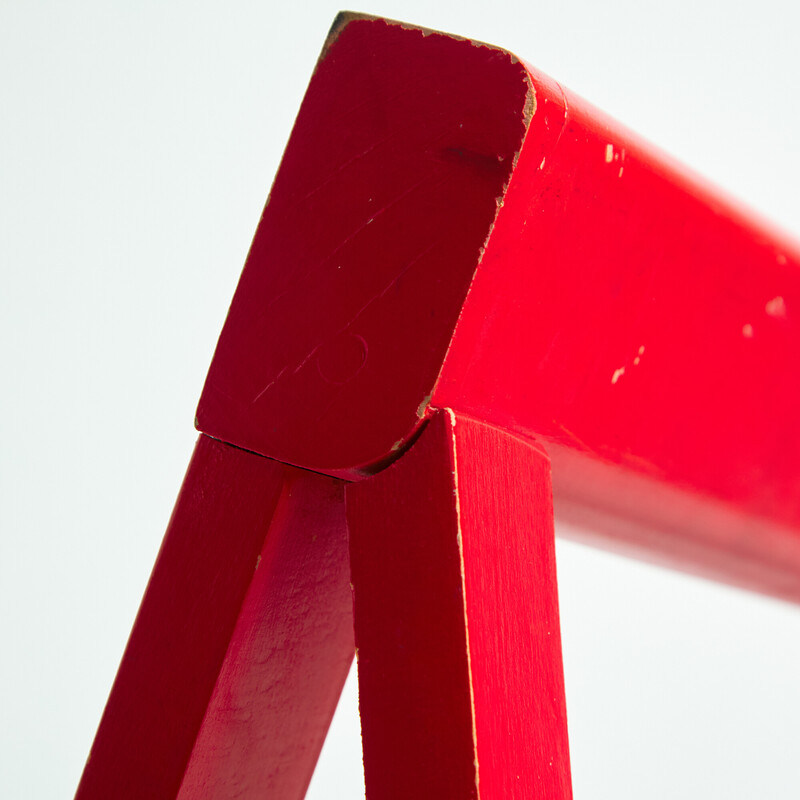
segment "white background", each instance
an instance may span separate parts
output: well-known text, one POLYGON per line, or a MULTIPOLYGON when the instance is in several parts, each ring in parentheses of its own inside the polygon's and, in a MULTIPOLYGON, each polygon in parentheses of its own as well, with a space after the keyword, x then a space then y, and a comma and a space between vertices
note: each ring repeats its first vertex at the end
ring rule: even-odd
MULTIPOLYGON (((337 7, 326 2, 284 3, 0 2, 0 316, 2 356, 0 423, 0 797, 12 799, 72 797, 194 441, 192 422, 196 400, 252 235, 313 65, 337 7)), ((795 608, 562 542, 558 551, 574 782, 576 798, 796 798, 800 793, 800 612, 795 608)), ((800 57, 797 4, 785 2, 621 2, 377 2, 368 11, 505 45, 797 234, 800 229, 800 57)), ((315 799, 363 796, 355 703, 351 682, 309 794, 315 799)))

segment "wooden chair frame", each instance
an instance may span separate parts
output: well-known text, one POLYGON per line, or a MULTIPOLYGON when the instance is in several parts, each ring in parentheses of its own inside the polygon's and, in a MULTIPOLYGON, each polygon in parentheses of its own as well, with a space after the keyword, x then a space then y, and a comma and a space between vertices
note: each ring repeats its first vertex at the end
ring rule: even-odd
POLYGON ((377 798, 569 798, 571 791, 553 540, 553 511, 584 529, 588 540, 789 600, 800 601, 800 325, 800 255, 794 245, 547 77, 501 49, 380 19, 345 13, 337 18, 317 65, 252 245, 197 408, 199 439, 78 790, 77 798, 300 798, 305 792, 354 652, 357 656, 367 795, 377 798))

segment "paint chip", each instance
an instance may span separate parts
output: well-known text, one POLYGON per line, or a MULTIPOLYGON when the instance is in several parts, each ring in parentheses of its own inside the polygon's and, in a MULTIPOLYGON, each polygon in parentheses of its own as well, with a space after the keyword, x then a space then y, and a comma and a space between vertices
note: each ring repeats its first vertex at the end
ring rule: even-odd
POLYGON ((613 144, 607 143, 605 151, 605 162, 610 164, 613 160, 614 156, 614 151, 613 144))
POLYGON ((786 318, 786 308, 784 299, 780 296, 777 296, 766 303, 765 310, 768 315, 775 318, 786 318))
POLYGON ((614 371, 611 381, 612 384, 616 384, 619 379, 625 372, 625 368, 624 366, 614 371))
POLYGON ((424 417, 427 409, 430 404, 432 394, 428 393, 423 399, 419 405, 416 412, 418 418, 421 419, 424 417))
POLYGON ((545 165, 546 159, 546 157, 543 157, 541 161, 539 166, 539 170, 543 169, 545 165))

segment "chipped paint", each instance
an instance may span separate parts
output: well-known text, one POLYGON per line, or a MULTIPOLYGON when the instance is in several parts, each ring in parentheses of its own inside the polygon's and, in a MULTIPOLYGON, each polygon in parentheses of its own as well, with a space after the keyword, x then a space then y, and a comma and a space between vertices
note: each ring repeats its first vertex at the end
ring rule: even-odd
POLYGON ((612 143, 607 143, 605 151, 605 163, 611 163, 614 158, 614 148, 612 143))
POLYGON ((480 800, 480 773, 478 757, 478 744, 475 708, 475 698, 469 628, 466 587, 465 586, 466 574, 462 533, 462 516, 461 511, 458 475, 458 453, 456 442, 455 430, 457 419, 454 411, 447 407, 445 411, 448 416, 451 428, 449 435, 452 457, 453 490, 455 499, 455 512, 457 531, 456 537, 460 564, 461 590, 465 633, 466 654, 470 700, 475 777, 474 778, 477 796, 480 800))
POLYGON ((612 384, 616 384, 621 376, 625 374, 625 367, 623 366, 616 370, 613 374, 611 381, 612 384))
POLYGON ((429 405, 431 401, 432 394, 430 393, 423 398, 417 409, 416 414, 419 419, 423 418, 429 405))
POLYGON ((785 302, 782 296, 776 296, 776 297, 767 302, 765 306, 765 312, 770 316, 774 318, 785 318, 787 313, 785 302))

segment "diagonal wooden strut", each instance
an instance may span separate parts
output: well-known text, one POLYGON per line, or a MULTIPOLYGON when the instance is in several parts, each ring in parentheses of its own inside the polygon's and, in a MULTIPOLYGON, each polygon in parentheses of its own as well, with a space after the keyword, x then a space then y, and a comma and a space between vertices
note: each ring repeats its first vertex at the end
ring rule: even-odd
POLYGON ((352 617, 342 483, 250 454, 201 435, 197 444, 76 794, 77 800, 256 797, 266 792, 280 798, 303 797, 353 655, 352 617))
POLYGON ((584 525, 591 540, 795 601, 800 600, 800 256, 797 247, 571 93, 502 49, 385 20, 347 14, 338 17, 317 64, 246 262, 198 405, 199 440, 78 790, 77 798, 302 798, 354 650, 349 565, 354 586, 367 785, 371 797, 568 798, 570 790, 552 534, 552 510, 584 525), (348 555, 345 505, 353 538, 348 555))

